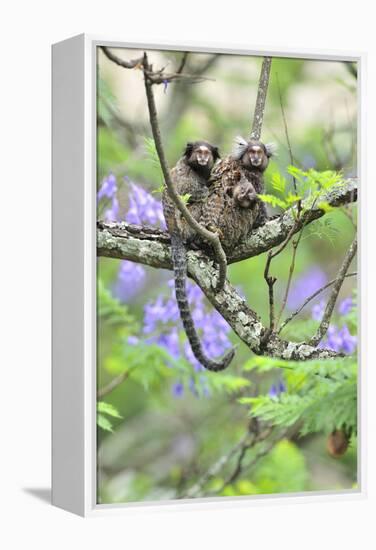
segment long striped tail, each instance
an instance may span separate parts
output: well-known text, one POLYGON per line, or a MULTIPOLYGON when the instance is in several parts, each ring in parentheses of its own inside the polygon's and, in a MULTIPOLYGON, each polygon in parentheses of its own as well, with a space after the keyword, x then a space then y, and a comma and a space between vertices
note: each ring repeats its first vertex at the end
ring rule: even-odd
POLYGON ((231 349, 223 356, 221 360, 212 360, 206 357, 203 351, 199 337, 195 328, 187 297, 186 287, 187 267, 186 250, 181 237, 175 230, 171 235, 172 258, 175 278, 175 292, 182 322, 190 344, 193 353, 196 358, 207 370, 214 371, 221 371, 227 368, 234 356, 235 350, 231 349))

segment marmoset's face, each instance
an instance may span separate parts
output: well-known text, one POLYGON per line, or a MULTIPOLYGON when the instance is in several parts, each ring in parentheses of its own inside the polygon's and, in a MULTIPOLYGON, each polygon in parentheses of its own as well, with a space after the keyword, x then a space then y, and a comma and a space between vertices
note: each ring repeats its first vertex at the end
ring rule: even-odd
POLYGON ((213 157, 212 153, 209 148, 203 145, 200 145, 194 152, 194 154, 196 158, 197 163, 201 166, 207 166, 213 164, 213 157))
POLYGON ((252 184, 248 182, 244 182, 244 183, 236 185, 233 193, 234 201, 239 207, 247 209, 252 207, 256 200, 257 196, 254 188, 252 184))
POLYGON ((246 155, 248 155, 249 161, 250 164, 255 167, 260 167, 263 162, 265 158, 265 152, 263 148, 261 146, 257 145, 253 145, 248 148, 246 155))

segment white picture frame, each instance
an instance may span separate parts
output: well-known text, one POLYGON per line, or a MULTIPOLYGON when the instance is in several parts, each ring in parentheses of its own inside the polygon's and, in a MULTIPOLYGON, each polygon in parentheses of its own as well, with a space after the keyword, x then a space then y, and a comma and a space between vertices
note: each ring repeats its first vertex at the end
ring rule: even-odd
MULTIPOLYGON (((242 48, 212 44, 151 44, 129 43, 85 35, 80 35, 52 45, 52 186, 53 236, 52 269, 53 273, 52 428, 52 504, 66 510, 84 516, 112 513, 120 508, 133 512, 163 507, 174 509, 267 505, 272 498, 274 503, 320 500, 335 500, 341 498, 364 498, 366 490, 365 442, 363 437, 365 422, 365 378, 364 365, 365 343, 362 337, 359 349, 359 424, 358 489, 335 494, 322 492, 298 494, 187 500, 152 503, 139 503, 116 505, 98 505, 96 495, 96 51, 98 46, 175 50, 203 52, 235 53, 239 55, 266 55, 284 57, 302 57, 313 59, 353 61, 358 64, 358 158, 359 174, 362 184, 358 199, 360 212, 359 240, 363 243, 365 222, 362 205, 365 201, 364 156, 362 146, 364 131, 364 115, 362 108, 365 54, 260 48, 251 46, 242 48)), ((361 320, 365 318, 365 274, 363 257, 360 253, 359 289, 361 320)))

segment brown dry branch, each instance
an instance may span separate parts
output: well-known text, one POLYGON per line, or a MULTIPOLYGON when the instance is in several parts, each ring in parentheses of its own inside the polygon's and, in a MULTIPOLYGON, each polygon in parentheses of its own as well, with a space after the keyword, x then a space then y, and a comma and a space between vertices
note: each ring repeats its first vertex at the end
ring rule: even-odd
MULTIPOLYGON (((207 80, 212 80, 200 74, 188 74, 182 73, 183 68, 178 68, 177 72, 168 73, 163 69, 154 71, 151 66, 146 71, 148 77, 150 82, 157 85, 168 83, 174 81, 189 81, 192 83, 198 83, 207 80)), ((103 52, 109 60, 121 67, 127 69, 141 69, 146 70, 143 66, 144 56, 130 61, 126 61, 116 56, 108 47, 100 46, 103 52)))
POLYGON ((355 256, 357 249, 357 240, 356 237, 348 250, 346 254, 342 265, 335 281, 325 309, 324 314, 316 333, 311 339, 309 343, 310 345, 317 346, 325 335, 328 329, 331 317, 338 295, 347 272, 352 261, 355 256))

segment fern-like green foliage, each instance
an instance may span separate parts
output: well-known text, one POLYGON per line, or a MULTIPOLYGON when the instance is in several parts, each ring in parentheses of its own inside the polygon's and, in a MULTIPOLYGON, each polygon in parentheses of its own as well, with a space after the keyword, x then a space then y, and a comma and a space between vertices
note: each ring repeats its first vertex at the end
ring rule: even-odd
POLYGON ((285 211, 304 199, 305 199, 305 205, 301 212, 302 213, 310 208, 314 203, 326 213, 334 209, 326 202, 321 200, 317 202, 323 191, 329 191, 334 185, 341 185, 342 177, 342 173, 331 171, 325 171, 321 172, 311 169, 307 171, 302 170, 295 166, 289 166, 287 171, 296 180, 296 192, 292 193, 289 185, 286 179, 278 172, 273 173, 271 179, 271 185, 276 194, 258 194, 259 198, 264 202, 274 207, 278 207, 285 211))
POLYGON ((100 322, 110 326, 117 326, 126 327, 129 333, 133 332, 137 330, 137 324, 132 316, 128 312, 127 307, 111 294, 110 290, 104 285, 101 279, 98 279, 97 288, 97 314, 100 322))
POLYGON ((245 364, 244 371, 252 371, 265 372, 277 368, 283 369, 288 391, 282 392, 279 396, 269 395, 259 395, 255 397, 241 397, 238 402, 248 406, 250 415, 265 420, 276 426, 290 427, 299 421, 301 435, 322 431, 328 433, 344 427, 355 434, 357 429, 357 366, 356 359, 351 357, 332 360, 320 360, 300 362, 292 362, 262 357, 256 357, 245 364))
POLYGON ((163 184, 163 175, 159 159, 154 140, 154 138, 144 137, 144 145, 145 147, 147 160, 148 160, 153 168, 154 173, 155 177, 155 181, 159 181, 160 184, 163 184))

